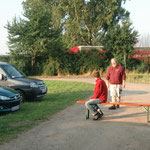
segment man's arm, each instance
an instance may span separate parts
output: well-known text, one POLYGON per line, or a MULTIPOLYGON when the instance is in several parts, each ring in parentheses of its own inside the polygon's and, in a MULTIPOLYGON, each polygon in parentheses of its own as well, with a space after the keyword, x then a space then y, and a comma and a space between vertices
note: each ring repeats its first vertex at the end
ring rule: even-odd
POLYGON ((125 88, 125 81, 124 79, 122 84, 123 88, 125 88))
POLYGON ((109 80, 106 80, 106 83, 108 90, 110 86, 110 84, 109 80))
POLYGON ((123 88, 125 88, 125 84, 126 76, 125 69, 123 69, 122 80, 123 80, 122 84, 123 88))
POLYGON ((110 80, 109 82, 110 78, 110 67, 107 71, 106 76, 106 83, 108 90, 110 86, 110 80))

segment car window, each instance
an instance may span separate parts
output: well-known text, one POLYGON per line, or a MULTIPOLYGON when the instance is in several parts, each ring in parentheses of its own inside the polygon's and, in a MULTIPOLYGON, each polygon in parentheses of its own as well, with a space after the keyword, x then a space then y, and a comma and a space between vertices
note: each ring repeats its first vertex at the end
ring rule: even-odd
POLYGON ((2 68, 0 68, 0 74, 6 75, 6 74, 2 68))
POLYGON ((25 76, 19 72, 16 68, 11 65, 6 65, 2 67, 4 68, 4 69, 9 75, 10 76, 13 78, 19 78, 25 76))

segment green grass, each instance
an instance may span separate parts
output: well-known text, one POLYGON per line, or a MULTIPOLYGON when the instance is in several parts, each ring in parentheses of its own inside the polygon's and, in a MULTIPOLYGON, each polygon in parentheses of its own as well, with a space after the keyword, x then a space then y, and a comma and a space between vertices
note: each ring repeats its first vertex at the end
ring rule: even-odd
POLYGON ((137 83, 146 84, 150 84, 150 74, 146 73, 142 73, 144 74, 140 73, 136 74, 138 73, 127 73, 127 80, 126 78, 127 82, 132 83, 137 83))
POLYGON ((45 81, 48 88, 48 92, 46 96, 41 100, 29 102, 25 102, 21 104, 20 110, 12 113, 4 114, 0 116, 0 144, 2 144, 11 140, 12 139, 18 137, 16 136, 24 131, 25 131, 46 120, 52 115, 69 106, 73 104, 78 100, 80 99, 84 99, 90 96, 93 92, 94 85, 87 83, 72 82, 62 81, 45 81))

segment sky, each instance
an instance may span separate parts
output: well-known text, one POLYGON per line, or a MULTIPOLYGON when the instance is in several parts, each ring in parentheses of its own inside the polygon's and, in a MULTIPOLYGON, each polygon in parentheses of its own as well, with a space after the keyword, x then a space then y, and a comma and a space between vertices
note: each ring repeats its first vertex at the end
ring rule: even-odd
MULTIPOLYGON (((17 18, 21 17, 22 18, 23 9, 22 4, 23 0, 1 0, 0 5, 0 44, 0 55, 4 55, 8 53, 9 53, 9 51, 7 41, 8 43, 7 35, 8 37, 7 29, 4 28, 8 21, 11 22, 14 17, 16 16, 17 18)), ((150 0, 127 0, 125 5, 123 5, 124 8, 130 12, 130 18, 133 24, 133 27, 138 31, 140 35, 143 35, 150 34, 150 0)))

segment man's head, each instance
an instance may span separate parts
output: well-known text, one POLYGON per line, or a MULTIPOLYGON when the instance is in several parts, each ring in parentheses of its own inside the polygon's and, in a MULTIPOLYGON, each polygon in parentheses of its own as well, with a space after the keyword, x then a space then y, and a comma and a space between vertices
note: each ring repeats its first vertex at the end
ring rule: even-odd
POLYGON ((94 71, 92 74, 94 78, 99 78, 100 76, 100 75, 98 71, 94 71))
POLYGON ((112 66, 115 67, 117 66, 117 62, 116 58, 112 58, 111 61, 112 66))

